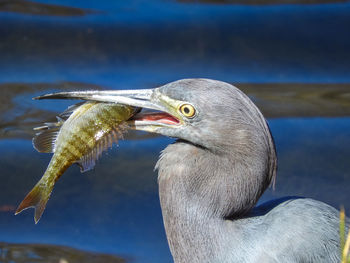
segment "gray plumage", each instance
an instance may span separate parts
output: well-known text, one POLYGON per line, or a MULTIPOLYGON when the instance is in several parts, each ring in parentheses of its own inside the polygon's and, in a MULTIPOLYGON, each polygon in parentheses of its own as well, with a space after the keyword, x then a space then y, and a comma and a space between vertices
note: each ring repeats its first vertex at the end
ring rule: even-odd
POLYGON ((159 90, 172 98, 189 102, 197 108, 198 116, 191 121, 189 125, 176 132, 163 130, 163 134, 182 138, 177 142, 168 146, 162 153, 157 165, 159 172, 159 189, 161 204, 168 241, 176 263, 234 262, 340 262, 339 215, 337 210, 324 203, 310 199, 290 199, 275 206, 259 207, 246 214, 254 205, 275 176, 276 168, 276 157, 272 138, 265 120, 260 112, 247 96, 233 86, 222 82, 207 80, 183 80, 166 85, 159 90))
MULTIPOLYGON (((41 96, 37 99, 54 98, 69 98, 121 103, 144 108, 154 109, 161 112, 136 115, 129 123, 134 129, 157 133, 179 139, 163 151, 157 164, 160 200, 167 237, 175 263, 185 263, 284 262, 288 263, 303 262, 340 262, 339 212, 329 205, 312 199, 291 197, 272 201, 256 207, 257 201, 269 185, 275 181, 277 161, 273 139, 266 121, 260 111, 248 97, 235 87, 227 83, 206 79, 186 79, 173 82, 155 89, 143 90, 65 92, 41 96), (187 113, 180 109, 187 104, 187 113), (192 106, 195 114, 189 114, 192 106)), ((346 219, 347 231, 349 230, 350 220, 346 219)))

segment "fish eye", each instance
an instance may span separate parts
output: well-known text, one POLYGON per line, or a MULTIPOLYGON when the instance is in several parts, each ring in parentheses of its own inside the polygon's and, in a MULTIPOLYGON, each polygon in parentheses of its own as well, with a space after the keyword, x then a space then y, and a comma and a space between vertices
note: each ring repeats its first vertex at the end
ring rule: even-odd
POLYGON ((180 113, 183 115, 188 118, 193 118, 195 116, 196 112, 195 108, 192 105, 188 104, 182 104, 179 108, 180 113))

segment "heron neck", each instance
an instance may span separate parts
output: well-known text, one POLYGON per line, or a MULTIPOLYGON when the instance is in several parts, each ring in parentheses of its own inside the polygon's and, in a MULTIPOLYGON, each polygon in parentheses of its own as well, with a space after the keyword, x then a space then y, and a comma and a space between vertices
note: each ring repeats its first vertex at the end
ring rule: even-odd
POLYGON ((168 240, 175 262, 186 262, 186 256, 208 257, 205 261, 199 258, 190 262, 205 262, 215 254, 219 248, 214 245, 219 244, 220 232, 225 232, 225 222, 227 218, 234 218, 242 215, 253 207, 264 190, 263 183, 258 180, 262 177, 255 174, 261 172, 255 167, 249 169, 250 158, 245 155, 245 161, 241 162, 235 155, 218 155, 206 150, 184 142, 178 142, 167 147, 163 152, 157 166, 159 173, 159 191, 164 223, 168 240), (205 244, 205 240, 211 241, 205 244))

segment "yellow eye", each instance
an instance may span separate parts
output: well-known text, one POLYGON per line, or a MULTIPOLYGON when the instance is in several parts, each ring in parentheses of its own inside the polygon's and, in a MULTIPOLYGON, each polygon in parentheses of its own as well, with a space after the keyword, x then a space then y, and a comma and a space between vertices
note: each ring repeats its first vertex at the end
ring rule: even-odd
POLYGON ((182 115, 183 115, 188 118, 191 118, 195 116, 196 111, 194 107, 192 105, 188 104, 184 104, 180 106, 179 109, 182 115))

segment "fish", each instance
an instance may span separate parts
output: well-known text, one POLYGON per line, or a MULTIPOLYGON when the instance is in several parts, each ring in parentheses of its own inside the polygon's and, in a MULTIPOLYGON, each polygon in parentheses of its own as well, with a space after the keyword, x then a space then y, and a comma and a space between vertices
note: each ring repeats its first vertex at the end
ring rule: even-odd
POLYGON ((80 167, 81 172, 85 172, 93 169, 97 160, 103 152, 116 143, 127 129, 127 125, 126 121, 133 117, 140 109, 135 107, 114 103, 108 103, 92 101, 87 101, 70 106, 67 110, 57 116, 57 122, 51 123, 45 123, 45 125, 33 129, 39 131, 32 140, 33 146, 37 151, 47 153, 54 153, 43 176, 42 177, 19 205, 15 213, 16 215, 26 209, 32 207, 35 209, 34 218, 35 223, 38 223, 44 211, 54 186, 56 182, 61 176, 72 164, 77 163, 80 167))

